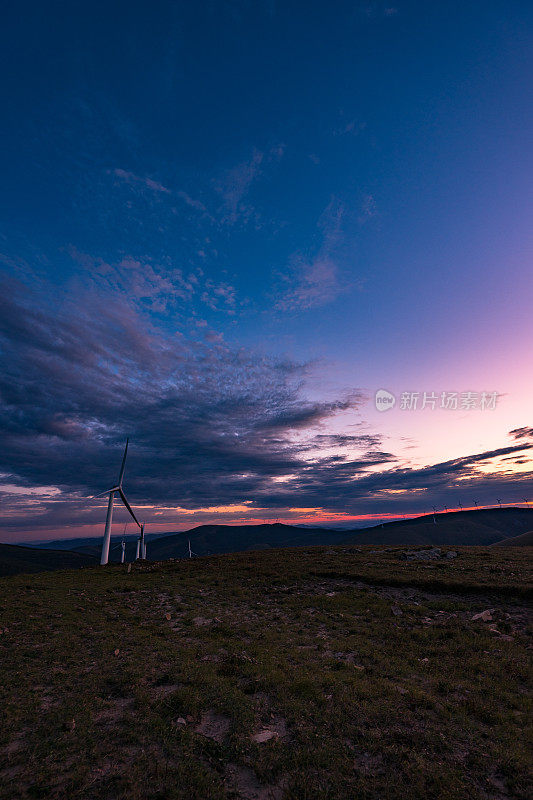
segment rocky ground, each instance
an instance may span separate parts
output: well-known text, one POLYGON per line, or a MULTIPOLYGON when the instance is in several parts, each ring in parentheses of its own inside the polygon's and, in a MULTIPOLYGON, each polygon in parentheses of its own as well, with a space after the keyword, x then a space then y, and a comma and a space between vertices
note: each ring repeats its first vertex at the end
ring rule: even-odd
POLYGON ((530 548, 459 548, 425 549, 360 547, 280 550, 126 567, 119 566, 5 578, 0 583, 1 698, 3 722, 0 732, 0 798, 244 798, 248 800, 346 800, 350 798, 462 798, 500 800, 531 797, 528 739, 532 552, 530 548))

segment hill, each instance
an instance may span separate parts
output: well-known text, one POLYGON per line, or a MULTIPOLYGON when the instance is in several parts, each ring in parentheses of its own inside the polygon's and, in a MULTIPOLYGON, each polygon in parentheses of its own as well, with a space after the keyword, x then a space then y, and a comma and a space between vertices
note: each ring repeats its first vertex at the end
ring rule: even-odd
POLYGON ((85 555, 75 552, 69 552, 45 549, 41 549, 5 544, 0 544, 0 576, 12 575, 18 573, 30 573, 53 570, 76 568, 95 565, 96 559, 90 555, 85 555))
MULTIPOLYGON (((487 546, 531 530, 533 526, 533 510, 518 508, 492 509, 446 513, 390 522, 364 529, 341 530, 330 528, 306 528, 282 524, 236 525, 201 525, 187 531, 147 537, 148 560, 162 560, 188 557, 190 540, 191 549, 196 556, 263 550, 284 547, 304 547, 326 545, 402 545, 487 546)), ((57 549, 53 551, 47 547, 38 552, 75 552, 96 560, 100 557, 101 541, 100 537, 55 541, 51 543, 57 549)), ((53 554, 43 558, 34 555, 36 549, 32 547, 27 559, 33 564, 45 563, 47 569, 75 566, 53 554)), ((136 549, 136 537, 128 536, 126 540, 126 561, 134 561, 136 549)), ((112 537, 110 561, 120 561, 120 543, 121 537, 112 537)), ((15 569, 15 561, 5 574, 22 571, 24 564, 23 554, 31 548, 20 548, 20 570, 15 569)), ((79 564, 85 566, 90 560, 79 564)), ((34 568, 25 571, 38 571, 34 568)))
POLYGON ((441 513, 434 515, 426 515, 413 519, 397 521, 355 532, 351 541, 363 544, 403 544, 420 545, 427 544, 444 545, 487 546, 507 537, 521 534, 531 529, 533 522, 533 509, 509 508, 482 509, 469 511, 441 513))
POLYGON ((409 800, 525 800, 533 795, 526 732, 529 651, 527 593, 531 589, 532 551, 522 548, 455 548, 458 556, 429 562, 401 560, 402 548, 336 547, 263 551, 168 562, 91 569, 8 577, 0 581, 0 701, 3 707, 0 734, 0 800, 77 797, 81 800, 192 800, 345 800, 351 798, 409 800))
POLYGON ((187 531, 160 537, 149 544, 149 557, 154 560, 187 557, 189 540, 193 552, 198 555, 218 554, 285 547, 295 547, 343 543, 350 541, 351 532, 322 528, 312 529, 276 523, 270 524, 231 526, 233 525, 202 525, 187 531))
POLYGON ((435 515, 436 525, 431 514, 412 519, 395 521, 363 529, 342 531, 325 528, 312 529, 280 524, 269 524, 240 526, 220 525, 202 525, 187 531, 157 538, 150 543, 148 550, 148 558, 156 560, 187 557, 189 540, 194 554, 201 555, 265 549, 280 547, 302 547, 316 545, 359 544, 386 545, 422 545, 426 544, 459 546, 490 545, 511 534, 516 535, 531 529, 533 525, 533 510, 516 508, 494 509, 444 513, 435 515))
POLYGON ((519 547, 529 546, 529 547, 533 546, 533 531, 529 531, 521 535, 509 538, 497 542, 492 546, 521 546, 519 547))

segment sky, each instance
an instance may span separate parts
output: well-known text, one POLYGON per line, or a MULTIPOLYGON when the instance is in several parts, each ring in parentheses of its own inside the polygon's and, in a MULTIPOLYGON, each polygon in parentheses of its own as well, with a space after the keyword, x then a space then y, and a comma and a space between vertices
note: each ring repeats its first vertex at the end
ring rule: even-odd
MULTIPOLYGON (((178 531, 205 523, 285 522, 350 527, 438 509, 533 502, 532 252, 531 189, 533 6, 527 2, 420 2, 302 2, 267 0, 130 1, 109 3, 8 2, 0 32, 2 135, 0 154, 0 540, 17 542, 102 534, 107 499, 94 496, 115 484, 126 438, 131 439, 123 489, 150 532, 178 531)), ((114 532, 122 533, 128 512, 117 506, 114 532)))

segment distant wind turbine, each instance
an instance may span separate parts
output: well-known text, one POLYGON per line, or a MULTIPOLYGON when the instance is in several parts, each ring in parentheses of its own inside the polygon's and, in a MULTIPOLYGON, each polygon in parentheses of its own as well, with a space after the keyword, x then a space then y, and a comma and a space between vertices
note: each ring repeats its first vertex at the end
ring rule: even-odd
POLYGON ((124 526, 123 537, 122 536, 121 547, 121 563, 124 563, 125 559, 125 555, 126 543, 125 539, 128 522, 126 522, 124 526))
POLYGON ((114 496, 117 491, 124 505, 137 525, 141 526, 134 513, 124 494, 122 487, 129 439, 127 439, 121 466, 117 485, 95 497, 102 496, 109 493, 109 499, 102 547, 100 564, 104 565, 108 563, 112 521, 113 514, 114 496))
POLYGON ((135 560, 142 559, 146 559, 146 545, 144 537, 144 533, 145 523, 142 523, 140 526, 139 536, 137 540, 135 560))

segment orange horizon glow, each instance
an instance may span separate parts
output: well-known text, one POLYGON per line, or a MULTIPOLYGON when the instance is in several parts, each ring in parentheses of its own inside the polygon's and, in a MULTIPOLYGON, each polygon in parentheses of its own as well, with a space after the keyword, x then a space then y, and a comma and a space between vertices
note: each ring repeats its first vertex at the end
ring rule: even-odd
MULTIPOLYGON (((267 518, 255 517, 237 517, 222 521, 202 521, 192 527, 185 522, 178 522, 174 525, 168 522, 161 523, 146 521, 146 533, 168 534, 185 532, 204 525, 215 524, 225 526, 237 525, 246 527, 247 526, 278 523, 296 526, 306 525, 317 525, 325 527, 343 522, 366 522, 379 524, 393 521, 406 520, 445 514, 479 510, 488 510, 500 508, 512 508, 529 507, 530 499, 517 503, 503 503, 499 504, 455 507, 426 512, 385 513, 381 514, 372 513, 362 514, 329 514, 303 515, 299 518, 279 516, 267 518)), ((103 525, 74 526, 67 530, 58 531, 44 528, 37 537, 34 531, 31 538, 27 535, 20 537, 18 541, 36 542, 54 539, 66 539, 82 537, 93 538, 100 538, 103 531, 103 525)), ((117 521, 114 525, 116 532, 111 535, 115 537, 120 536, 121 523, 117 521)), ((201 513, 200 509, 191 513, 201 513)))

